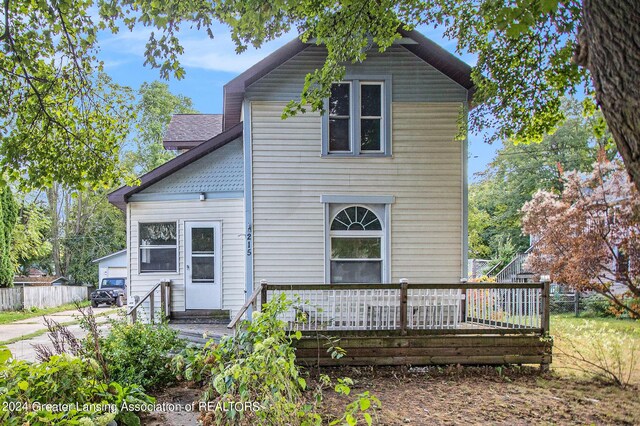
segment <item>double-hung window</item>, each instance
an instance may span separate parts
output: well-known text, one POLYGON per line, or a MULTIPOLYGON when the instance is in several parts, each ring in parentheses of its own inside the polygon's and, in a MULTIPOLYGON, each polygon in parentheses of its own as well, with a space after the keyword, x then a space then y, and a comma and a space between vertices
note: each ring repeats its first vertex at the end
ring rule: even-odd
POLYGON ((355 205, 342 209, 331 219, 329 236, 330 250, 330 283, 383 283, 383 260, 384 256, 383 229, 381 221, 375 213, 367 207, 355 205))
POLYGON ((140 272, 144 273, 163 272, 177 272, 177 222, 160 222, 156 223, 139 223, 139 258, 140 272))
POLYGON ((323 144, 322 155, 327 156, 380 156, 391 155, 390 108, 390 78, 381 77, 373 79, 354 79, 332 84, 331 93, 326 105, 326 112, 323 118, 323 144))

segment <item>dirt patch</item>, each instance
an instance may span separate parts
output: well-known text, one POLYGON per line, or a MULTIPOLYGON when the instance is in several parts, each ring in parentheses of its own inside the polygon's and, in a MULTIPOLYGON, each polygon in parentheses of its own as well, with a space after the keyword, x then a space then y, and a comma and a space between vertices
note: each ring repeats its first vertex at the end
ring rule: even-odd
MULTIPOLYGON (((552 374, 541 375, 532 369, 460 368, 453 367, 448 369, 424 368, 414 370, 401 368, 354 368, 326 369, 322 371, 333 377, 349 376, 355 381, 351 397, 340 397, 329 390, 325 391, 323 409, 332 418, 341 414, 346 404, 354 399, 354 395, 368 390, 382 401, 382 408, 378 413, 378 425, 445 425, 460 424, 471 425, 492 424, 496 425, 545 424, 616 424, 625 425, 640 424, 640 398, 637 388, 622 389, 596 382, 590 382, 552 374)), ((312 376, 311 385, 315 384, 312 376)))
POLYGON ((197 404, 202 393, 201 389, 184 386, 175 386, 165 389, 162 393, 154 395, 156 398, 156 404, 163 404, 168 409, 143 414, 142 419, 142 424, 150 426, 164 426, 168 425, 175 426, 198 426, 198 421, 199 413, 197 404), (188 410, 187 407, 194 407, 194 410, 188 410), (196 404, 193 406, 194 400, 196 404))

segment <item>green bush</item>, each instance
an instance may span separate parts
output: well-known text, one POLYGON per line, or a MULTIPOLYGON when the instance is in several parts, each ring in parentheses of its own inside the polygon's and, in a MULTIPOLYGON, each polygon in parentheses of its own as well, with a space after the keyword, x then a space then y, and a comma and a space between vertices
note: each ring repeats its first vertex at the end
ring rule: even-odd
MULTIPOLYGON (((301 338, 301 332, 289 333, 284 321, 277 318, 292 306, 282 293, 262 307, 263 311, 254 313, 252 321, 245 321, 236 332, 235 336, 224 337, 219 344, 209 341, 202 352, 189 347, 173 358, 172 365, 178 377, 207 384, 202 399, 208 403, 202 419, 205 426, 223 424, 246 425, 319 425, 324 423, 317 407, 322 401, 322 389, 331 385, 329 378, 324 376, 322 385, 315 390, 312 398, 305 398, 303 393, 308 390, 307 384, 295 362, 295 349, 292 345, 292 340, 301 338)), ((380 407, 380 401, 365 392, 357 395, 355 401, 348 405, 343 416, 330 424, 372 424, 373 418, 371 412, 380 407)), ((352 381, 346 378, 340 380, 334 391, 348 396, 352 381)))
POLYGON ((0 347, 0 407, 0 424, 8 425, 105 425, 114 420, 123 425, 140 425, 140 420, 134 412, 123 409, 123 404, 146 404, 156 402, 153 398, 145 394, 141 388, 134 385, 124 387, 115 382, 105 383, 97 378, 102 377, 100 368, 94 360, 75 357, 68 354, 54 355, 48 361, 40 363, 12 360, 10 350, 0 347))
MULTIPOLYGON (((105 337, 100 338, 100 348, 111 379, 126 385, 137 384, 148 390, 158 389, 173 383, 176 379, 169 366, 170 358, 170 352, 178 352, 184 348, 184 342, 177 337, 177 332, 164 323, 157 325, 151 325, 138 322, 134 324, 128 323, 126 319, 113 320, 110 333, 105 337)), ((90 353, 95 351, 95 346, 89 337, 85 343, 85 347, 90 353)))
POLYGON ((581 303, 584 303, 585 309, 583 316, 588 317, 614 317, 614 314, 610 308, 611 304, 610 300, 603 296, 599 294, 594 294, 583 298, 581 303))

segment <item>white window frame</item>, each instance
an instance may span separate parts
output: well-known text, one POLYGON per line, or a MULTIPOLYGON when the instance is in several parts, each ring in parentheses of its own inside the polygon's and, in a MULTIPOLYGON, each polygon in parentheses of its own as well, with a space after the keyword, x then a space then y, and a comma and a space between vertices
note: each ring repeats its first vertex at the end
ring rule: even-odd
POLYGON ((180 234, 179 223, 178 221, 145 221, 137 223, 138 231, 138 272, 139 274, 150 275, 162 275, 179 273, 179 238, 180 234), (142 249, 155 249, 157 248, 166 249, 171 248, 175 249, 176 255, 176 266, 175 270, 159 271, 142 271, 142 249), (161 223, 174 223, 176 227, 176 245, 141 245, 141 229, 142 225, 154 224, 158 224, 161 223))
POLYGON ((350 83, 350 89, 350 151, 329 151, 329 99, 325 99, 325 113, 322 117, 322 143, 321 156, 338 158, 343 157, 392 157, 391 133, 392 81, 390 75, 372 75, 352 76, 348 75, 336 84, 350 83), (361 116, 361 85, 381 85, 381 117, 375 117, 361 116), (380 118, 380 150, 361 150, 361 118, 380 118))
POLYGON ((331 282, 331 237, 351 234, 347 236, 354 238, 372 236, 381 237, 382 275, 382 283, 391 283, 391 206, 395 201, 395 197, 391 196, 359 196, 337 195, 322 195, 319 200, 324 204, 325 218, 325 275, 324 280, 327 284, 331 282), (372 211, 378 218, 381 224, 382 231, 331 231, 331 223, 335 216, 342 210, 352 206, 364 207, 372 211))

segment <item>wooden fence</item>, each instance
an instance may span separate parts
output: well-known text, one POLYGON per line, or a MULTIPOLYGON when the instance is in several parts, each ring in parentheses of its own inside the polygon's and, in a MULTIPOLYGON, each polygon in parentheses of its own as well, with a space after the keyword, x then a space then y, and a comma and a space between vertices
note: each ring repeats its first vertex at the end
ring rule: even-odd
POLYGON ((40 308, 54 307, 78 301, 88 300, 89 288, 82 286, 38 286, 30 287, 26 286, 22 287, 6 288, 0 289, 0 311, 7 311, 29 309, 33 307, 40 308))

